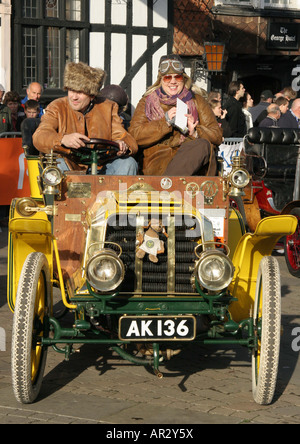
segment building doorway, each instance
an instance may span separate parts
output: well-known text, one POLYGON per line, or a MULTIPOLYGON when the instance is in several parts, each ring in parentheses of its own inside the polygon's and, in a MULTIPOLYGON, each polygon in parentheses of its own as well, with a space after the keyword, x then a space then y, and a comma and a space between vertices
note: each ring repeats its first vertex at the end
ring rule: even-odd
POLYGON ((242 81, 246 89, 251 95, 254 101, 254 105, 260 102, 260 95, 262 91, 267 90, 271 90, 275 94, 282 89, 281 81, 278 79, 264 75, 254 75, 250 76, 246 76, 238 79, 242 81))

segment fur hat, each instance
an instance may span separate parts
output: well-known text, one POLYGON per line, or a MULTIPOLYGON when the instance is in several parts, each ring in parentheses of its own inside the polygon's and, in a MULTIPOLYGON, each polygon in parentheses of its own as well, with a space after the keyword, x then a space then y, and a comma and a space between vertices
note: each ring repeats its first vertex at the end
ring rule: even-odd
POLYGON ((72 62, 67 64, 65 68, 64 79, 64 89, 67 90, 69 89, 75 91, 84 93, 90 96, 97 96, 102 86, 105 79, 105 71, 99 68, 93 68, 82 62, 76 63, 72 62))

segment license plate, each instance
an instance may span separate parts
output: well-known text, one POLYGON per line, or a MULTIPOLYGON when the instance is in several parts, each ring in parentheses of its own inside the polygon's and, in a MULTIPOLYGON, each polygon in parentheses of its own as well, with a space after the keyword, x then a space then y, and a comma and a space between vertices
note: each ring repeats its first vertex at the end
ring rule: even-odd
POLYGON ((196 319, 192 316, 146 316, 142 317, 124 316, 119 319, 119 337, 121 340, 132 341, 190 341, 195 338, 196 324, 196 319))

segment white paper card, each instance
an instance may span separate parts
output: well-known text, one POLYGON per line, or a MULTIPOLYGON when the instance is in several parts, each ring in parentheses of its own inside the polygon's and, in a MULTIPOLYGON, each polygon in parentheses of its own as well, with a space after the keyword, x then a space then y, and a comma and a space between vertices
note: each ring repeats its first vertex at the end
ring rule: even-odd
POLYGON ((182 100, 178 99, 177 100, 176 114, 175 121, 175 125, 179 128, 184 131, 186 129, 187 125, 187 117, 184 115, 188 114, 188 106, 182 100))

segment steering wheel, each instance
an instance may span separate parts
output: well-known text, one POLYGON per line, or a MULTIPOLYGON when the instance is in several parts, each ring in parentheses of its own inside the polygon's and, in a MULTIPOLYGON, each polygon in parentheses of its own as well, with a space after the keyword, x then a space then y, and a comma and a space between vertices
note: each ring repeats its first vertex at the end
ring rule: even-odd
POLYGON ((92 138, 89 142, 85 142, 85 146, 78 149, 71 149, 72 156, 75 157, 77 162, 81 164, 86 165, 91 167, 91 174, 96 176, 97 172, 97 167, 102 165, 117 158, 118 158, 117 154, 120 150, 119 143, 108 140, 99 138, 92 138))

